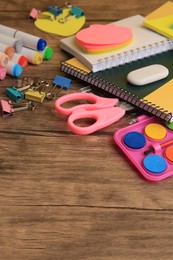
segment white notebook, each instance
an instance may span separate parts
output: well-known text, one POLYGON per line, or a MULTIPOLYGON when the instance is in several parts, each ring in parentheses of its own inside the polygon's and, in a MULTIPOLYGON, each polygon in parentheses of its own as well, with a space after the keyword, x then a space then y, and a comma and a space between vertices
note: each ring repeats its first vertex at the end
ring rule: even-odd
POLYGON ((144 27, 143 24, 145 18, 140 15, 137 15, 115 22, 116 26, 117 25, 128 27, 132 29, 133 34, 133 38, 132 43, 125 47, 114 51, 102 54, 96 55, 92 54, 88 54, 84 52, 78 47, 76 42, 75 35, 60 40, 60 47, 78 59, 90 69, 95 72, 109 68, 115 67, 133 61, 147 57, 173 49, 173 41, 159 34, 144 27))

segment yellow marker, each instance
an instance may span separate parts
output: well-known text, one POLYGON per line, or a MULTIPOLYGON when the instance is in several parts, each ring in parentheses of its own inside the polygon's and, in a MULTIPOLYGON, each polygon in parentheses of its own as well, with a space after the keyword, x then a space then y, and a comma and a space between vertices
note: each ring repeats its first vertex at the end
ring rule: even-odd
POLYGON ((33 91, 35 90, 30 89, 26 91, 25 94, 25 99, 28 100, 37 102, 42 103, 44 99, 46 94, 44 93, 46 92, 33 91))
POLYGON ((160 140, 166 137, 167 131, 166 133, 166 128, 163 126, 159 124, 155 123, 150 123, 152 124, 148 124, 145 128, 145 132, 146 136, 152 139, 156 140, 160 140))
POLYGON ((29 63, 33 64, 38 65, 43 61, 43 57, 42 53, 25 47, 23 47, 21 52, 19 53, 25 56, 26 57, 27 57, 29 63))

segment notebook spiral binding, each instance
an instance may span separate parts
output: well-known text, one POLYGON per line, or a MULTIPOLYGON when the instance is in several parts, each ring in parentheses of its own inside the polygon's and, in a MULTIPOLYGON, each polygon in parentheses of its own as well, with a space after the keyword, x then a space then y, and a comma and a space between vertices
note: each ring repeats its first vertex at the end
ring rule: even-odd
POLYGON ((136 50, 125 51, 125 52, 114 55, 111 55, 108 59, 108 57, 98 59, 96 64, 95 65, 94 72, 97 71, 103 70, 121 65, 134 61, 148 57, 173 49, 173 41, 169 39, 165 39, 164 41, 157 42, 154 44, 147 45, 140 48, 134 49, 136 50))
POLYGON ((123 89, 119 86, 108 82, 109 81, 105 81, 92 73, 92 72, 89 73, 85 71, 75 67, 73 65, 69 64, 64 61, 65 62, 61 62, 60 69, 64 72, 81 80, 99 88, 109 93, 142 109, 148 112, 153 115, 158 117, 166 121, 167 122, 173 122, 173 115, 163 108, 157 106, 146 100, 142 99, 141 100, 135 95, 123 89))

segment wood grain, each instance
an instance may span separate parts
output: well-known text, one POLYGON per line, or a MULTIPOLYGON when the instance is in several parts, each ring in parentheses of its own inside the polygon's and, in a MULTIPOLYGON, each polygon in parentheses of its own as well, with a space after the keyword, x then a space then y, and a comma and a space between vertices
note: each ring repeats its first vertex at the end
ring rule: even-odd
MULTIPOLYGON (((143 179, 132 165, 128 162, 114 142, 113 137, 114 132, 122 127, 126 126, 133 115, 127 115, 118 122, 106 128, 88 136, 78 136, 68 130, 66 117, 56 113, 54 106, 54 101, 46 101, 42 104, 38 104, 35 111, 16 112, 13 117, 0 119, 0 235, 0 259, 4 260, 35 259, 71 259, 77 260, 85 259, 89 260, 136 259, 172 259, 173 223, 173 208, 172 177, 159 183, 150 183, 143 179)), ((59 71, 59 62, 72 57, 60 49, 59 44, 60 36, 46 33, 38 30, 28 16, 32 6, 45 11, 50 1, 28 1, 16 0, 14 1, 0 1, 0 23, 45 38, 49 46, 53 47, 55 53, 52 61, 45 61, 38 66, 29 65, 21 76, 31 76, 35 78, 45 77, 51 81, 57 75, 65 75, 59 71)), ((84 8, 86 15, 86 26, 92 23, 106 23, 137 14, 145 15, 161 5, 165 1, 131 1, 126 3, 117 1, 81 1, 77 0, 70 3, 84 8)), ((0 97, 6 99, 5 88, 16 84, 16 78, 8 76, 5 80, 0 82, 0 97)), ((75 92, 85 84, 72 77, 73 84, 70 91, 75 92)), ((63 5, 64 1, 59 1, 58 5, 63 5)), ((64 95, 67 91, 62 91, 59 95, 64 95)), ((50 3, 57 5, 55 0, 50 3)))

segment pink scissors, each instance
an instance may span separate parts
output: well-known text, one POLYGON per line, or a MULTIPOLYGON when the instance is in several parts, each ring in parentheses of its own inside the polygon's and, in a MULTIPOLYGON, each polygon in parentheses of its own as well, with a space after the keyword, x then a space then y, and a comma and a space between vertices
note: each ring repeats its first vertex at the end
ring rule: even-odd
POLYGON ((56 111, 64 115, 69 115, 68 120, 68 126, 71 131, 77 134, 84 135, 86 135, 92 133, 109 125, 117 121, 122 117, 123 117, 125 113, 125 109, 124 109, 120 107, 116 106, 119 102, 120 101, 116 98, 107 98, 101 97, 91 93, 71 93, 73 94, 68 94, 61 97, 57 99, 55 103, 55 107, 56 111), (74 124, 74 121, 77 120, 81 119, 85 119, 87 118, 91 118, 96 120, 92 125, 84 127, 81 127, 74 124), (80 101, 82 100, 91 102, 93 103, 89 103, 81 104, 68 108, 63 108, 62 105, 67 102, 71 101, 75 101, 74 100, 80 101))

